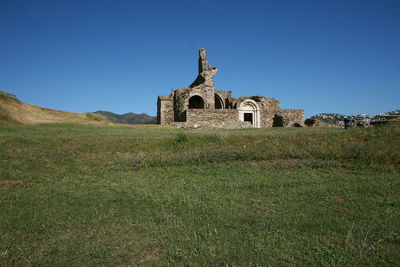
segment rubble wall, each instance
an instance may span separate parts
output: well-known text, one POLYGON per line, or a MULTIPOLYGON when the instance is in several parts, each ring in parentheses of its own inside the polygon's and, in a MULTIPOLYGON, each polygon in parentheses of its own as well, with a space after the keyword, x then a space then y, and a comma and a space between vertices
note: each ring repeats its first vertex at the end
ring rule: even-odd
POLYGON ((182 122, 186 121, 185 113, 188 108, 189 104, 189 100, 191 97, 196 95, 202 98, 204 102, 204 108, 207 109, 214 108, 215 103, 214 100, 214 90, 207 89, 202 87, 190 88, 182 88, 175 91, 174 96, 175 104, 174 109, 175 113, 174 116, 176 121, 182 122))
POLYGON ((272 98, 260 97, 259 96, 257 100, 256 101, 260 109, 260 126, 261 128, 268 127, 272 127, 273 125, 273 119, 275 114, 280 111, 280 103, 279 101, 272 98))
POLYGON ((260 110, 260 127, 263 128, 268 127, 272 127, 273 125, 273 120, 275 113, 273 111, 269 110, 260 110))
POLYGON ((287 125, 284 125, 289 127, 296 126, 304 126, 304 110, 302 109, 285 109, 281 110, 281 113, 287 121, 287 125))
POLYGON ((187 125, 193 125, 196 129, 196 126, 200 128, 243 128, 252 127, 249 122, 243 122, 239 120, 239 110, 229 109, 188 109, 186 114, 187 116, 187 125))
POLYGON ((172 99, 171 99, 167 96, 161 96, 158 98, 157 105, 157 123, 162 125, 164 124, 168 124, 174 121, 174 115, 173 104, 172 99))

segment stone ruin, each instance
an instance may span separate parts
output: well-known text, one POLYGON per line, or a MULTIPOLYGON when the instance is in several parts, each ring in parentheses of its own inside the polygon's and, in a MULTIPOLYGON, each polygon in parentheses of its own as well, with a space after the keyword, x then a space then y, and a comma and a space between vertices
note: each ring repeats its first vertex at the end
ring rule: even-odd
POLYGON ((190 86, 174 90, 171 94, 158 96, 157 107, 157 123, 163 125, 170 125, 183 128, 240 128, 289 127, 299 127, 304 125, 304 111, 301 109, 280 109, 280 102, 274 99, 262 96, 256 96, 233 98, 231 91, 221 90, 215 90, 213 78, 217 71, 217 68, 209 65, 206 55, 206 50, 202 47, 199 51, 198 76, 190 86))
POLYGON ((314 115, 310 118, 306 119, 304 123, 306 126, 313 127, 331 127, 344 128, 344 119, 353 120, 353 127, 364 128, 389 124, 396 124, 400 123, 400 110, 390 111, 373 115, 367 114, 350 115, 346 115, 335 113, 322 113, 314 115))

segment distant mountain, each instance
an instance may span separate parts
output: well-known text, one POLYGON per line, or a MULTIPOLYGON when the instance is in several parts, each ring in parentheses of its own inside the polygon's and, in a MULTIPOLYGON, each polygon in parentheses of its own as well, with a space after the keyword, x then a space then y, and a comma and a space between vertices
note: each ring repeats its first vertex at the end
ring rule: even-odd
POLYGON ((155 124, 156 122, 156 117, 154 117, 144 113, 140 114, 137 114, 130 112, 122 115, 113 113, 108 111, 97 111, 93 113, 99 114, 103 116, 113 123, 124 124, 155 124))

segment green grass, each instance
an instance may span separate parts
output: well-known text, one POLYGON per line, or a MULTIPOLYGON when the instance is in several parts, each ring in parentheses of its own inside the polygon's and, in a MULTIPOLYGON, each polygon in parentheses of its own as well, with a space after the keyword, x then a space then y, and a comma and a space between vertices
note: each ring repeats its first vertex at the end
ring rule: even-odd
POLYGON ((387 127, 346 131, 339 129, 313 128, 288 128, 194 131, 147 126, 135 127, 114 127, 49 124, 36 126, 0 126, 0 180, 20 180, 33 182, 29 185, 0 188, 0 266, 41 265, 217 265, 240 266, 283 265, 400 265, 400 127, 387 127))

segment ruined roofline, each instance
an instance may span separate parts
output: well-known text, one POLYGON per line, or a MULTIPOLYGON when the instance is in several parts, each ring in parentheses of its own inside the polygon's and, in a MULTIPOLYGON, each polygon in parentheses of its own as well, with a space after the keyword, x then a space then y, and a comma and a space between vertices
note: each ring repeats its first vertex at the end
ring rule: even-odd
POLYGON ((170 96, 168 95, 160 95, 157 97, 161 100, 170 100, 170 96))
POLYGON ((281 109, 281 111, 304 111, 304 109, 281 109))
POLYGON ((209 65, 207 57, 205 48, 201 48, 199 49, 198 70, 198 75, 194 82, 189 86, 191 88, 203 86, 206 87, 214 88, 214 83, 213 78, 218 70, 217 67, 209 65))
POLYGON ((217 93, 218 92, 225 92, 232 93, 232 91, 230 90, 213 90, 217 93))
POLYGON ((248 99, 254 99, 252 100, 259 99, 266 99, 275 101, 279 102, 279 100, 276 100, 278 99, 262 96, 258 96, 259 95, 255 96, 250 96, 236 97, 238 98, 233 97, 234 100, 238 101, 242 101, 248 99))

